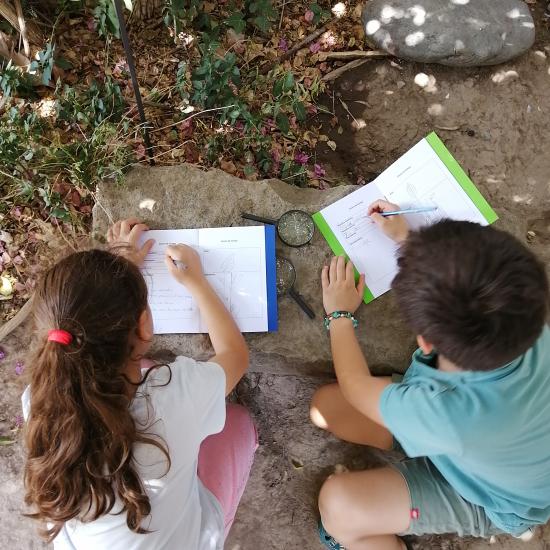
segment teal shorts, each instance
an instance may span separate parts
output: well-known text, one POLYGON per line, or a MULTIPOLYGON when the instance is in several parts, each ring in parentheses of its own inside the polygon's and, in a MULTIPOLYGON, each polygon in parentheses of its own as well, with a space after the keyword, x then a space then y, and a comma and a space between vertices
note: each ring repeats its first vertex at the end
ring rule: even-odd
POLYGON ((505 533, 493 523, 486 514, 484 508, 466 501, 454 490, 428 458, 424 457, 418 458, 407 458, 399 462, 391 463, 392 467, 401 473, 409 489, 411 517, 409 528, 401 535, 415 535, 455 533, 461 536, 487 537, 505 533))

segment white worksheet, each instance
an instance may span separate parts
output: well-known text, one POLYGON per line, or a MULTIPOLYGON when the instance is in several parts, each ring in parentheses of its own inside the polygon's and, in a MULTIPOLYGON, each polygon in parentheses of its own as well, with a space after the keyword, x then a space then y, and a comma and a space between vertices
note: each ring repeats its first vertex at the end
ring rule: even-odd
POLYGON ((149 299, 156 334, 175 333, 204 333, 208 331, 194 300, 186 288, 171 276, 165 264, 165 251, 167 246, 182 243, 193 247, 200 256, 204 274, 235 319, 242 332, 263 332, 268 330, 265 236, 264 226, 166 230, 151 230, 143 233, 142 242, 152 238, 156 241, 151 251, 147 256, 142 271, 148 287, 149 299))
POLYGON ((319 216, 322 221, 320 228, 334 250, 340 244, 359 272, 365 274, 366 285, 375 298, 390 289, 391 283, 397 271, 396 244, 384 235, 368 215, 368 206, 377 199, 384 199, 399 205, 400 209, 436 206, 438 210, 422 213, 404 215, 412 229, 446 218, 476 222, 487 226, 487 220, 426 139, 423 139, 388 168, 372 182, 320 211, 314 217, 319 226, 319 216), (337 242, 331 237, 330 230, 337 242), (329 230, 322 230, 328 225, 329 230))

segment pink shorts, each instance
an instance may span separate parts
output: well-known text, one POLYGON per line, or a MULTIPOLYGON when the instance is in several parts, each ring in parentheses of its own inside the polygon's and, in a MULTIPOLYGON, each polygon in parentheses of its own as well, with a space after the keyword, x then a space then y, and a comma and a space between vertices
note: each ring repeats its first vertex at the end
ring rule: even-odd
POLYGON ((233 523, 239 503, 248 480, 258 442, 257 431, 248 410, 244 406, 228 403, 226 411, 226 421, 224 429, 220 433, 207 437, 201 444, 198 461, 198 475, 203 484, 216 498, 220 504, 224 515, 226 537, 233 523))

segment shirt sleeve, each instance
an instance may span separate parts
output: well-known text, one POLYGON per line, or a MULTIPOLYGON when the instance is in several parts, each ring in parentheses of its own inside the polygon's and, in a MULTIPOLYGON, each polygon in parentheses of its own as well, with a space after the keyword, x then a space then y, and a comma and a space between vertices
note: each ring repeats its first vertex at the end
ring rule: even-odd
POLYGON ((172 372, 173 382, 179 395, 179 399, 185 399, 188 406, 192 408, 195 421, 201 440, 222 430, 225 424, 226 407, 225 398, 226 376, 221 366, 213 362, 198 362, 188 357, 178 357, 175 362, 170 365, 172 372))
POLYGON ((456 416, 451 414, 453 399, 452 388, 429 384, 416 384, 400 383, 388 385, 383 391, 380 402, 380 410, 384 423, 409 457, 430 456, 446 454, 461 454, 461 439, 457 433, 455 422, 456 416))

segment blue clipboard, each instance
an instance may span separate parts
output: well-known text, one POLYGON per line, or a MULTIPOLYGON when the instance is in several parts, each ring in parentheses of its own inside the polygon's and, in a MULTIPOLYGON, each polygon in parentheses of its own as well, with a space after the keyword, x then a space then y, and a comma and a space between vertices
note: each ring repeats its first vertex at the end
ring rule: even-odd
POLYGON ((267 303, 268 331, 273 332, 278 331, 278 310, 276 284, 276 251, 275 247, 276 239, 276 228, 272 225, 264 225, 265 241, 266 269, 267 303))

